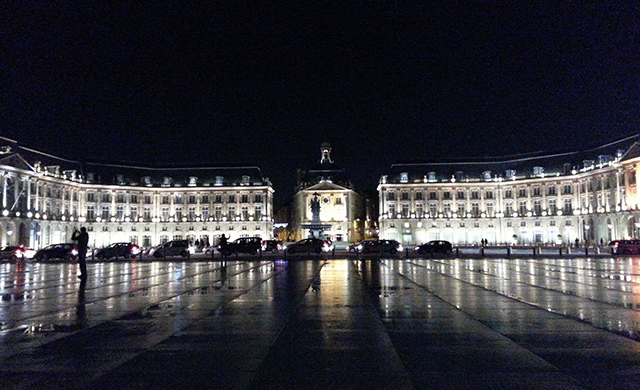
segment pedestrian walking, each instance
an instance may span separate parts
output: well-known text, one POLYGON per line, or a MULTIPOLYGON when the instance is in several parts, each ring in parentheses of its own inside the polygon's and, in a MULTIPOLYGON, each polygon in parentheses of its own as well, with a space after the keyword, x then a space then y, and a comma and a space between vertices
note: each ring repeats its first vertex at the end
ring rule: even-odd
POLYGON ((81 227, 80 231, 76 230, 73 232, 72 239, 77 241, 78 256, 78 260, 80 267, 80 274, 78 277, 83 280, 86 280, 87 276, 86 261, 86 253, 87 253, 89 237, 87 232, 86 227, 81 227))
POLYGON ((226 255, 227 243, 227 239, 225 235, 226 234, 222 234, 219 240, 219 247, 220 252, 224 255, 226 255))

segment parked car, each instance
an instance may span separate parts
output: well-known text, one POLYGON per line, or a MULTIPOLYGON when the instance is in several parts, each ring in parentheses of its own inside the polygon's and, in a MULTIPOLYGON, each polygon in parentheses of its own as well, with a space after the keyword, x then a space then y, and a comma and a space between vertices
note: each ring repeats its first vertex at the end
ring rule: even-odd
POLYGON ((363 240, 355 244, 353 244, 348 246, 347 249, 350 253, 357 253, 361 252, 365 245, 366 246, 368 241, 373 241, 371 240, 363 240))
POLYGON ((24 246, 5 246, 0 249, 0 259, 3 259, 13 261, 21 260, 25 258, 24 246))
POLYGON ((140 251, 139 247, 136 244, 123 242, 121 243, 114 243, 104 248, 98 249, 94 254, 97 258, 101 260, 106 259, 117 257, 129 259, 138 255, 140 251))
POLYGON ((228 256, 234 253, 240 253, 257 254, 262 247, 262 241, 260 237, 244 237, 236 239, 232 242, 227 244, 225 248, 220 247, 219 250, 223 255, 228 256))
POLYGON ((392 255, 398 252, 403 250, 402 246, 398 241, 394 240, 369 240, 363 242, 362 250, 362 254, 387 252, 392 255))
POLYGON ((632 255, 636 255, 640 254, 640 240, 630 240, 624 239, 622 240, 615 240, 610 242, 609 245, 611 248, 612 254, 632 255))
POLYGON ((188 240, 173 240, 150 249, 148 254, 153 256, 157 258, 161 258, 165 256, 178 256, 187 257, 189 254, 189 244, 188 240))
POLYGON ((212 255, 210 254, 214 252, 218 249, 217 246, 208 246, 204 248, 203 247, 203 252, 207 255, 212 255))
POLYGON ((78 251, 76 245, 71 243, 62 243, 60 244, 53 244, 45 247, 39 250, 34 254, 33 259, 38 261, 43 260, 55 259, 74 260, 78 257, 78 251))
POLYGON ((426 255, 434 253, 444 254, 451 255, 453 247, 451 243, 447 241, 441 240, 433 240, 415 248, 416 252, 422 255, 426 255))
POLYGON ((32 259, 37 251, 35 249, 28 247, 23 247, 23 252, 25 260, 26 259, 32 259))
POLYGON ((262 251, 265 252, 277 252, 283 249, 283 242, 278 240, 266 240, 262 241, 262 251))
POLYGON ((292 244, 290 244, 286 249, 286 253, 290 254, 298 252, 302 253, 305 252, 311 252, 316 253, 327 252, 332 249, 331 241, 314 238, 307 238, 292 244))

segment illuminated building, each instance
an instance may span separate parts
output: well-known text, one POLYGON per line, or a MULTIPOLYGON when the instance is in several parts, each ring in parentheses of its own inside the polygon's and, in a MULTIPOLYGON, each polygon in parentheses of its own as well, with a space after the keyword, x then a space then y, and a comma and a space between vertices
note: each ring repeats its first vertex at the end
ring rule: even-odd
POLYGON ((356 241, 362 238, 365 224, 365 201, 363 196, 355 190, 344 170, 334 163, 331 157, 331 144, 324 142, 321 146, 321 158, 319 164, 307 170, 298 169, 296 193, 288 207, 289 223, 292 234, 291 240, 299 240, 309 236, 309 229, 305 229, 302 225, 309 225, 312 221, 311 201, 317 193, 320 203, 320 223, 331 227, 323 232, 324 236, 334 241, 356 241))
POLYGON ((273 232, 273 187, 257 167, 145 167, 72 161, 53 156, 18 145, 15 141, 0 137, 0 173, 2 188, 2 205, 0 220, 0 240, 2 244, 22 244, 38 248, 54 243, 69 242, 74 228, 86 226, 89 232, 91 246, 101 247, 114 242, 132 242, 145 247, 153 246, 174 239, 186 239, 204 241, 214 245, 222 233, 232 240, 239 237, 258 236, 271 239, 273 232))
POLYGON ((638 236, 640 225, 640 197, 636 185, 640 180, 640 136, 633 136, 584 151, 559 152, 553 154, 537 153, 472 161, 443 161, 394 164, 380 180, 378 185, 380 214, 379 220, 380 238, 397 239, 404 244, 418 244, 437 239, 448 240, 455 244, 479 244, 483 238, 491 244, 574 244, 576 237, 580 243, 607 243, 612 239, 638 236))

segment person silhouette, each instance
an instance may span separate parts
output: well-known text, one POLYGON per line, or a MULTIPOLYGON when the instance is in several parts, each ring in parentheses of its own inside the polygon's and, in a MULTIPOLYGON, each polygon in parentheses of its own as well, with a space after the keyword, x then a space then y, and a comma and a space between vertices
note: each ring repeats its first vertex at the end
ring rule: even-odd
POLYGON ((227 253, 227 244, 228 246, 227 237, 226 238, 225 234, 222 234, 219 240, 219 250, 223 256, 229 255, 227 253))
POLYGON ((81 227, 80 231, 75 230, 72 236, 72 240, 77 240, 78 257, 78 261, 80 266, 80 274, 78 277, 81 279, 86 279, 88 275, 87 276, 86 261, 86 253, 87 253, 89 237, 87 232, 86 227, 81 227))

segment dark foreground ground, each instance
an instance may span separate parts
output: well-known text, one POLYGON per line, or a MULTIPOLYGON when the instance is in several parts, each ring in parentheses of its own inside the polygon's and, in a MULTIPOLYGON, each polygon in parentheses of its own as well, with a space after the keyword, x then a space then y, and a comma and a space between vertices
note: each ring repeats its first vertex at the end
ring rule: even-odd
POLYGON ((89 264, 90 279, 81 286, 74 263, 0 264, 0 389, 486 389, 640 389, 640 264, 640 258, 546 258, 538 257, 529 259, 312 259, 216 261, 133 261, 89 264))

